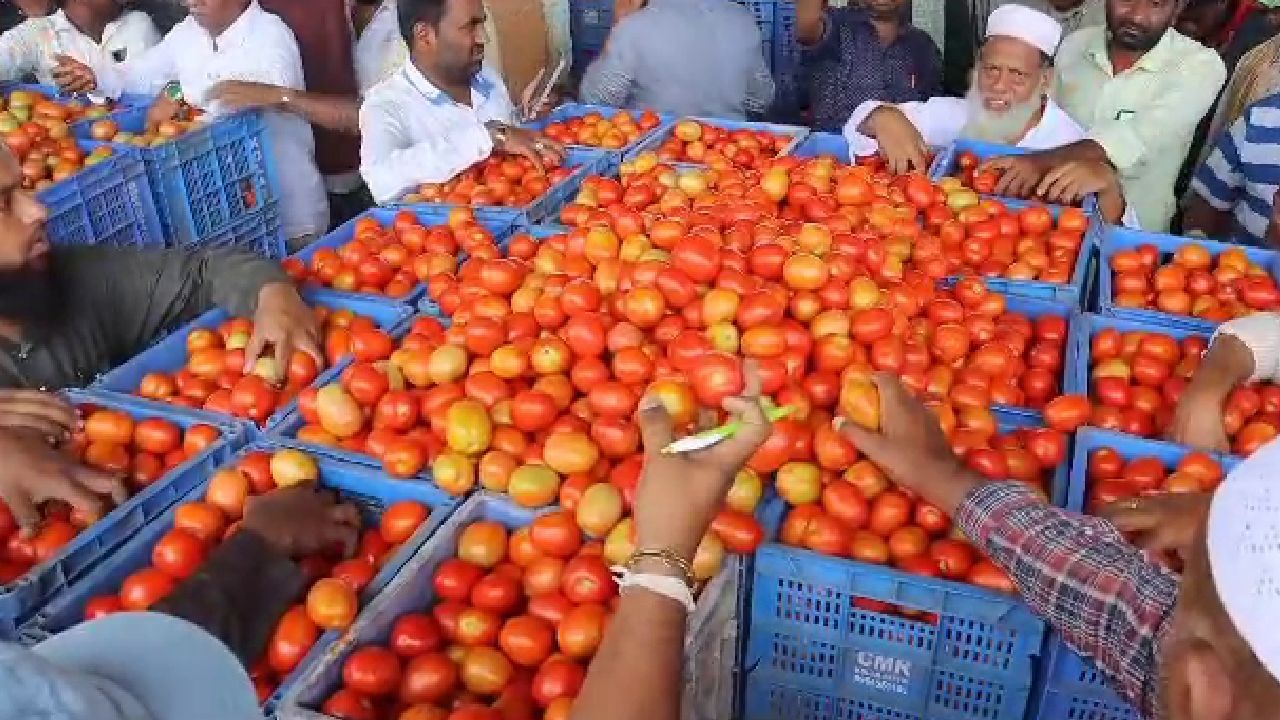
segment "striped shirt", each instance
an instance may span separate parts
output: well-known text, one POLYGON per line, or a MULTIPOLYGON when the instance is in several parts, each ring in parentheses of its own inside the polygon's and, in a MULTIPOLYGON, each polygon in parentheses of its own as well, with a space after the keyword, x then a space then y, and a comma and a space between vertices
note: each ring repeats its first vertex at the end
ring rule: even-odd
POLYGON ((583 102, 619 107, 644 108, 679 115, 744 119, 747 113, 763 113, 773 100, 775 86, 764 56, 762 36, 749 10, 730 0, 652 0, 644 7, 614 24, 600 57, 587 69, 578 92, 583 102))
POLYGON ((1205 163, 1198 169, 1191 186, 1192 191, 1216 209, 1233 212, 1232 235, 1234 239, 1253 245, 1264 245, 1274 197, 1280 182, 1280 94, 1274 94, 1250 106, 1244 113, 1217 142, 1205 163))

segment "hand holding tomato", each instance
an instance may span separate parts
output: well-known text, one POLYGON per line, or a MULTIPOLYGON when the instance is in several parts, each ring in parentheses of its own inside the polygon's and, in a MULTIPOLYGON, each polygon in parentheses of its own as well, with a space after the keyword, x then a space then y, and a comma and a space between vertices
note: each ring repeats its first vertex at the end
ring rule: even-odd
POLYGON ((857 448, 882 469, 894 483, 917 493, 952 516, 970 490, 982 482, 981 478, 964 467, 944 433, 936 415, 910 393, 895 375, 888 373, 877 373, 871 376, 880 397, 879 433, 842 418, 838 419, 840 431, 853 441, 857 448))
POLYGON ((691 560, 699 544, 724 501, 736 474, 770 435, 771 425, 761 406, 761 382, 756 361, 748 360, 744 365, 744 387, 742 396, 725 398, 723 406, 742 426, 735 436, 702 451, 670 455, 660 452, 675 439, 673 420, 659 398, 649 394, 642 400, 637 417, 645 450, 645 468, 639 484, 634 514, 638 549, 670 549, 691 560))
POLYGON ((905 174, 913 171, 923 173, 928 171, 929 148, 920 132, 907 116, 898 107, 891 105, 882 105, 870 114, 863 125, 876 140, 879 153, 884 159, 890 171, 895 174, 905 174))
POLYGON ((995 195, 1025 198, 1034 192, 1049 169, 1041 155, 1037 153, 1028 153, 991 158, 978 167, 978 174, 994 171, 1000 173, 1000 179, 996 182, 995 195))
POLYGON ((32 389, 0 388, 0 428, 29 430, 38 433, 42 437, 61 441, 67 438, 76 430, 79 421, 77 413, 73 406, 62 397, 53 393, 32 389))
POLYGON ((1194 542, 1199 527, 1207 516, 1212 499, 1212 493, 1168 493, 1127 499, 1112 503, 1102 508, 1098 514, 1111 521, 1122 532, 1133 534, 1133 544, 1145 550, 1158 554, 1171 553, 1185 561, 1188 550, 1194 542))
POLYGON ((245 351, 245 373, 252 373, 267 344, 272 344, 278 377, 283 377, 295 350, 307 353, 316 361, 317 367, 324 367, 326 357, 320 348, 320 326, 315 314, 304 302, 291 282, 279 282, 265 285, 259 293, 258 304, 253 323, 253 334, 245 351))
POLYGON ((0 500, 7 504, 18 526, 26 533, 34 532, 42 521, 38 506, 42 502, 55 499, 67 502, 86 517, 95 519, 101 517, 105 506, 101 496, 108 496, 116 503, 124 502, 129 496, 120 477, 79 464, 71 457, 42 442, 35 442, 26 431, 0 430, 0 456, 5 459, 0 465, 0 500))
POLYGON ((361 527, 361 520, 358 509, 351 503, 339 502, 334 492, 309 484, 304 484, 276 490, 265 495, 248 498, 242 528, 254 532, 280 553, 292 557, 306 555, 341 546, 343 557, 350 557, 356 549, 361 527))
MULTIPOLYGON (((1169 440, 1203 450, 1229 452, 1231 448, 1224 421, 1224 407, 1234 388, 1251 377, 1255 370, 1253 352, 1242 340, 1228 331, 1221 333, 1215 338, 1190 383, 1180 397, 1167 433, 1169 440)), ((1271 315, 1266 321, 1274 322, 1278 319, 1271 315)))

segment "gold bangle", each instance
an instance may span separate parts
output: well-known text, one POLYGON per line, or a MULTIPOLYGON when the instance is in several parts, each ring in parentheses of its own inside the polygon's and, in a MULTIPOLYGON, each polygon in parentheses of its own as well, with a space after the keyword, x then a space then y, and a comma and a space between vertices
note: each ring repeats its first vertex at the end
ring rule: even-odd
POLYGON ((647 559, 656 560, 680 572, 681 578, 690 588, 694 587, 692 568, 691 563, 673 550, 666 548, 661 549, 645 549, 637 550, 629 559, 626 564, 628 571, 634 571, 634 567, 637 562, 647 559))

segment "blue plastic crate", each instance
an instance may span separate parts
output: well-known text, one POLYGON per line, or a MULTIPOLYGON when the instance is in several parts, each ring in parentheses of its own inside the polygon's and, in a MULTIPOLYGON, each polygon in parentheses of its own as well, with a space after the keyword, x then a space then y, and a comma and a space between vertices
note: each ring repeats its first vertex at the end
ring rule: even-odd
MULTIPOLYGON (((563 122, 592 113, 597 113, 608 119, 622 111, 621 109, 607 106, 578 103, 567 103, 557 108, 544 118, 527 123, 523 127, 541 131, 553 122, 563 122)), ((644 133, 635 141, 619 149, 608 149, 574 144, 570 144, 569 148, 592 150, 600 150, 613 153, 624 153, 640 143, 656 132, 660 132, 674 122, 676 118, 672 115, 659 113, 660 123, 658 127, 644 133)), ((629 111, 635 114, 642 113, 643 108, 629 111)))
MULTIPOLYGON (((1076 310, 1075 306, 1056 301, 1008 294, 1006 298, 1006 312, 1024 315, 1033 321, 1044 316, 1061 316, 1067 320, 1068 334, 1063 346, 1063 369, 1058 373, 1059 391, 1064 391, 1070 367, 1068 360, 1072 338, 1070 332, 1071 323, 1076 310)), ((1039 411, 1024 407, 996 404, 992 407, 998 411, 1005 411, 1013 413, 1033 413, 1038 417, 1039 411)))
MULTIPOLYGON (((1089 225, 1077 256, 1070 282, 1066 284, 1054 283, 1037 280, 1014 280, 998 277, 984 277, 990 288, 1007 295, 1051 300, 1079 307, 1088 293, 1091 276, 1091 265, 1095 256, 1094 249, 1105 230, 1105 226, 1097 216, 1089 214, 1089 225)), ((1065 208, 1057 205, 1046 205, 1038 202, 1007 198, 992 198, 1004 204, 1010 211, 1018 211, 1033 206, 1048 207, 1056 222, 1065 208)), ((950 276, 947 281, 957 280, 960 276, 950 276)))
POLYGON ((1280 278, 1280 254, 1275 251, 1202 239, 1186 238, 1164 234, 1150 233, 1117 227, 1108 227, 1101 239, 1100 248, 1098 310, 1102 314, 1121 318, 1167 326, 1180 327, 1210 333, 1217 327, 1218 323, 1194 317, 1168 314, 1157 310, 1119 307, 1114 304, 1113 279, 1111 269, 1111 259, 1116 252, 1130 249, 1146 244, 1154 245, 1160 252, 1160 263, 1170 260, 1176 250, 1189 243, 1196 243, 1206 248, 1214 258, 1228 249, 1242 249, 1251 261, 1266 269, 1275 277, 1280 278))
MULTIPOLYGON (((1087 427, 1081 429, 1076 436, 1074 454, 1072 461, 1066 509, 1084 512, 1087 495, 1088 473, 1088 460, 1093 451, 1102 448, 1114 449, 1126 460, 1142 457, 1156 457, 1169 469, 1174 468, 1181 459, 1192 452, 1191 448, 1160 440, 1147 439, 1098 428, 1087 427)), ((1220 453, 1209 454, 1220 463, 1224 472, 1229 472, 1241 462, 1240 458, 1220 453)))
MULTIPOLYGON (((165 246, 164 236, 141 153, 137 149, 113 147, 113 155, 41 191, 37 198, 46 206, 48 213, 47 227, 50 240, 57 245, 99 245, 134 248, 160 248, 165 246)), ((77 144, 87 153, 105 144, 82 140, 77 144)))
MULTIPOLYGON (((456 556, 457 540, 463 529, 472 523, 483 520, 497 522, 512 530, 529 525, 538 515, 556 510, 551 507, 533 510, 518 507, 505 496, 483 491, 467 499, 404 566, 402 570, 362 612, 341 645, 306 670, 277 708, 280 720, 319 720, 330 717, 316 711, 341 684, 342 666, 351 652, 366 645, 385 644, 397 619, 404 614, 424 611, 433 605, 436 595, 429 577, 441 563, 456 556)), ((730 558, 722 572, 706 586, 690 619, 686 636, 686 659, 696 662, 699 650, 709 650, 714 644, 725 643, 729 653, 737 656, 735 646, 739 636, 736 626, 729 633, 715 622, 720 602, 737 606, 738 596, 730 586, 743 579, 745 558, 730 558)), ((726 665, 705 666, 713 671, 719 682, 709 683, 707 675, 686 667, 685 701, 708 705, 712 714, 693 713, 692 718, 729 718, 732 706, 732 679, 723 676, 726 665)))
MULTIPOLYGON (((126 394, 135 393, 146 374, 154 372, 172 373, 185 366, 188 357, 186 341, 190 331, 200 328, 214 329, 230 319, 230 315, 220 308, 205 313, 187 325, 177 330, 129 361, 100 377, 93 385, 94 389, 126 394)), ((329 291, 310 289, 302 294, 309 304, 348 309, 372 319, 378 327, 390 333, 398 331, 412 313, 408 307, 387 301, 357 297, 329 291)), ((336 375, 350 363, 348 359, 323 372, 315 382, 319 383, 336 375)), ((284 415, 295 402, 278 409, 268 424, 284 415)))
POLYGON ((188 247, 197 248, 231 248, 250 251, 260 256, 273 259, 283 258, 287 251, 278 201, 273 200, 263 204, 260 209, 233 222, 231 226, 224 231, 215 233, 188 247))
POLYGON ((913 576, 894 569, 824 556, 805 550, 769 544, 762 547, 755 557, 743 716, 746 720, 856 718, 956 720, 979 717, 994 720, 1023 720, 1046 626, 1017 598, 958 583, 913 576), (853 602, 862 597, 938 615, 937 625, 858 608, 853 602))
POLYGON ((1096 333, 1105 329, 1115 329, 1122 333, 1135 332, 1154 332, 1170 336, 1180 341, 1189 336, 1209 337, 1211 333, 1188 329, 1111 317, 1083 312, 1072 319, 1065 363, 1067 369, 1065 394, 1088 394, 1091 387, 1091 342, 1096 333))
MULTIPOLYGON (((457 507, 457 501, 429 484, 394 480, 365 468, 318 457, 320 485, 337 491, 341 497, 359 505, 366 524, 375 524, 387 506, 396 502, 410 500, 423 503, 432 510, 430 519, 381 566, 374 578, 361 593, 361 604, 367 604, 385 588, 426 541, 446 522, 457 507)), ((176 505, 144 527, 109 559, 53 602, 20 630, 24 642, 36 642, 74 626, 81 621, 86 603, 94 596, 116 592, 127 576, 149 565, 152 548, 173 525, 176 505)), ((287 678, 264 706, 268 715, 310 666, 329 654, 329 650, 344 634, 329 630, 321 636, 293 673, 287 678)), ((260 441, 245 447, 219 466, 233 464, 245 454, 254 451, 273 452, 290 444, 260 441)), ((200 475, 201 482, 180 498, 182 503, 201 500, 208 484, 209 469, 200 475)))
MULTIPOLYGON (((564 166, 573 169, 568 178, 552 186, 541 196, 528 205, 520 208, 513 208, 523 213, 525 223, 535 223, 558 216, 560 210, 573 201, 586 178, 593 175, 615 176, 621 162, 617 152, 574 147, 567 151, 564 166)), ((454 207, 447 204, 410 201, 411 193, 392 205, 392 207, 454 207)), ((506 210, 511 208, 493 206, 475 206, 506 210)))
MULTIPOLYGON (((695 117, 687 117, 680 120, 694 120, 709 125, 730 130, 747 129, 755 131, 763 131, 792 138, 791 142, 778 153, 778 157, 789 156, 810 134, 809 129, 804 127, 769 123, 740 121, 695 117)), ((669 127, 651 135, 633 149, 624 155, 624 160, 630 160, 645 152, 656 151, 673 134, 676 123, 672 123, 669 127)))
POLYGON ((48 603, 62 597, 88 573, 113 554, 122 544, 199 483, 246 440, 245 426, 211 414, 162 406, 110 393, 76 390, 67 390, 63 394, 74 404, 88 404, 126 412, 137 419, 164 418, 185 429, 200 423, 216 426, 222 433, 222 439, 139 492, 81 533, 49 560, 36 566, 21 579, 0 587, 0 639, 12 638, 20 627, 48 603))
POLYGON ((1029 720, 1141 720, 1141 713, 1121 699, 1109 686, 1094 664, 1070 649, 1055 630, 1046 640, 1045 654, 1040 675, 1043 686, 1040 692, 1037 710, 1029 716, 1029 720))
POLYGON ((833 133, 817 132, 812 132, 793 150, 792 155, 801 158, 812 158, 826 155, 835 157, 837 161, 848 164, 854 161, 850 153, 849 143, 843 135, 833 133))
MULTIPOLYGON (((887 567, 820 555, 811 551, 768 543, 757 553, 750 596, 749 638, 745 659, 744 720, 856 718, 893 718, 897 720, 1022 720, 1032 693, 1034 672, 1046 626, 1017 598, 957 582, 913 576, 887 567), (939 615, 937 625, 857 608, 855 598, 866 598, 939 615)), ((1043 425, 1038 417, 1026 413, 996 410, 1000 432, 1043 425)), ((783 502, 770 502, 761 513, 767 537, 775 537, 787 511, 783 502)), ((1052 494, 1057 505, 1065 501, 1070 478, 1065 462, 1054 472, 1052 494)))
MULTIPOLYGON (((404 210, 412 212, 423 226, 430 227, 446 225, 452 206, 433 204, 420 204, 393 208, 373 208, 350 220, 298 252, 291 256, 309 266, 312 258, 320 248, 336 249, 353 240, 356 224, 363 218, 372 218, 385 227, 390 226, 398 213, 404 210)), ((519 210, 503 208, 472 208, 476 220, 493 234, 499 245, 524 224, 525 219, 519 210)), ((419 282, 409 295, 391 300, 408 304, 415 303, 426 294, 426 282, 419 282)), ((339 291, 333 291, 352 298, 367 298, 388 299, 383 296, 339 291)))
MULTIPOLYGON (((241 221, 280 199, 280 182, 269 137, 261 111, 254 110, 228 115, 194 129, 168 142, 140 150, 146 165, 161 223, 171 247, 197 246, 209 238, 223 237, 241 221)), ((120 114, 117 120, 122 131, 141 133, 146 129, 146 108, 139 108, 120 114)))

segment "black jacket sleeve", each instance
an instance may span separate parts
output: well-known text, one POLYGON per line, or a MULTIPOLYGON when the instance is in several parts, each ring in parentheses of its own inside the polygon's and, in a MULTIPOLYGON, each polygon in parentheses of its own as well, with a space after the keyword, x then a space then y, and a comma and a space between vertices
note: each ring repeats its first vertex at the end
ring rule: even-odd
POLYGON ((151 609, 188 620, 221 640, 247 668, 262 656, 279 620, 303 591, 304 581, 301 569, 291 560, 275 552, 255 533, 242 530, 218 546, 196 574, 181 584, 166 598, 151 609))
POLYGON ((55 259, 64 277, 63 291, 75 295, 83 313, 96 316, 106 331, 106 350, 112 364, 131 357, 166 332, 216 306, 236 316, 249 316, 255 311, 259 292, 265 284, 290 281, 277 262, 242 251, 223 249, 182 249, 137 251, 112 248, 68 248, 55 259))

